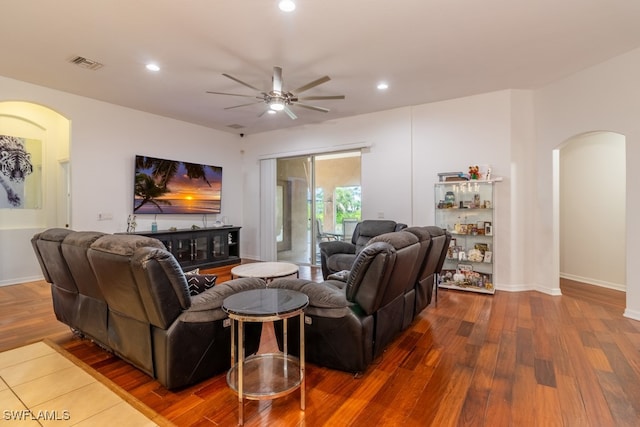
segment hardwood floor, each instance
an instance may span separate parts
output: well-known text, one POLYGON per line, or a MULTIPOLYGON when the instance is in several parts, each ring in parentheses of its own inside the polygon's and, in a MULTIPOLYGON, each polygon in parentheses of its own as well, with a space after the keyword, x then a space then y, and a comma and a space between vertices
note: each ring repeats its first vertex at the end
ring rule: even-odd
MULTIPOLYGON (((640 419, 640 322, 624 318, 624 293, 568 282, 562 284, 563 296, 553 297, 535 292, 498 292, 492 296, 440 289, 438 305, 428 306, 408 329, 399 336, 361 377, 310 365, 307 370, 307 409, 301 413, 297 393, 272 401, 248 401, 245 407, 246 425, 311 426, 397 426, 550 426, 636 426, 640 419)), ((43 282, 0 287, 0 351, 49 337, 147 405, 179 426, 235 425, 237 421, 236 397, 227 386, 223 374, 195 386, 175 392, 168 391, 144 374, 89 342, 75 339, 65 326, 54 320, 48 286, 43 282)), ((317 279, 319 272, 303 268, 300 276, 317 279)), ((263 351, 273 348, 273 340, 264 340, 263 351)))

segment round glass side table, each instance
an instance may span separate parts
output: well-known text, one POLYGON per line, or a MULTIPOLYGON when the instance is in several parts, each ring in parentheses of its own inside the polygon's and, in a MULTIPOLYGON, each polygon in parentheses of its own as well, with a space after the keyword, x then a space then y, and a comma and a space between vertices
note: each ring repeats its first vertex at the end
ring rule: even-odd
POLYGON ((244 399, 255 400, 274 399, 288 394, 300 388, 300 409, 305 410, 304 308, 310 303, 306 294, 292 290, 272 288, 240 292, 226 298, 221 306, 231 320, 231 367, 227 374, 227 383, 238 395, 239 424, 244 425, 244 413, 243 409, 244 399), (256 354, 245 358, 244 349, 244 322, 271 322, 277 320, 283 320, 283 353, 256 354), (300 324, 299 358, 288 354, 287 325, 288 319, 298 316, 300 324), (238 339, 236 343, 236 327, 238 339))

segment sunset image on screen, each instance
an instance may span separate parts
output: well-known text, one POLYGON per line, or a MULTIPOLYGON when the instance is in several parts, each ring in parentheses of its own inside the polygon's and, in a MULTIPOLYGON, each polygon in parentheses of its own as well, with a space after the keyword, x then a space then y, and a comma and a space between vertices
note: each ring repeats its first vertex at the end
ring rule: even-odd
POLYGON ((136 156, 134 210, 135 214, 173 214, 186 213, 215 214, 221 211, 222 167, 167 160, 141 156, 136 156))

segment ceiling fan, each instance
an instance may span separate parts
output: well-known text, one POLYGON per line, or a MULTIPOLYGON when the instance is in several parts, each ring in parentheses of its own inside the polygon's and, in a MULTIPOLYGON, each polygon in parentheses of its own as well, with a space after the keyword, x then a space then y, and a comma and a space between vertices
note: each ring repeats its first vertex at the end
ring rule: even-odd
POLYGON ((222 75, 234 81, 259 92, 260 95, 249 95, 209 91, 206 93, 215 94, 254 98, 258 99, 258 101, 224 108, 229 109, 238 108, 261 103, 265 103, 269 108, 262 112, 259 116, 261 116, 268 111, 283 111, 292 119, 298 118, 290 108, 290 106, 296 106, 316 111, 325 112, 329 112, 329 109, 317 106, 305 104, 298 101, 310 101, 323 100, 344 99, 345 95, 314 96, 298 97, 299 94, 330 80, 329 76, 325 76, 310 82, 292 91, 283 91, 282 68, 277 66, 273 66, 272 91, 265 92, 224 72, 222 75))

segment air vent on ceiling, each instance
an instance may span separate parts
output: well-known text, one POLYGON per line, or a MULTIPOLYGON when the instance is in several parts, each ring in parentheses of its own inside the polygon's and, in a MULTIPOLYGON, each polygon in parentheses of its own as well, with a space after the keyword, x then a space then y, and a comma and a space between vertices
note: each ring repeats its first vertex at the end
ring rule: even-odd
POLYGON ((77 57, 72 58, 69 62, 84 68, 91 70, 96 70, 102 67, 104 65, 96 61, 85 58, 80 56, 75 56, 77 57))
POLYGON ((230 125, 227 126, 234 129, 240 129, 245 127, 245 126, 238 124, 232 124, 230 125))

